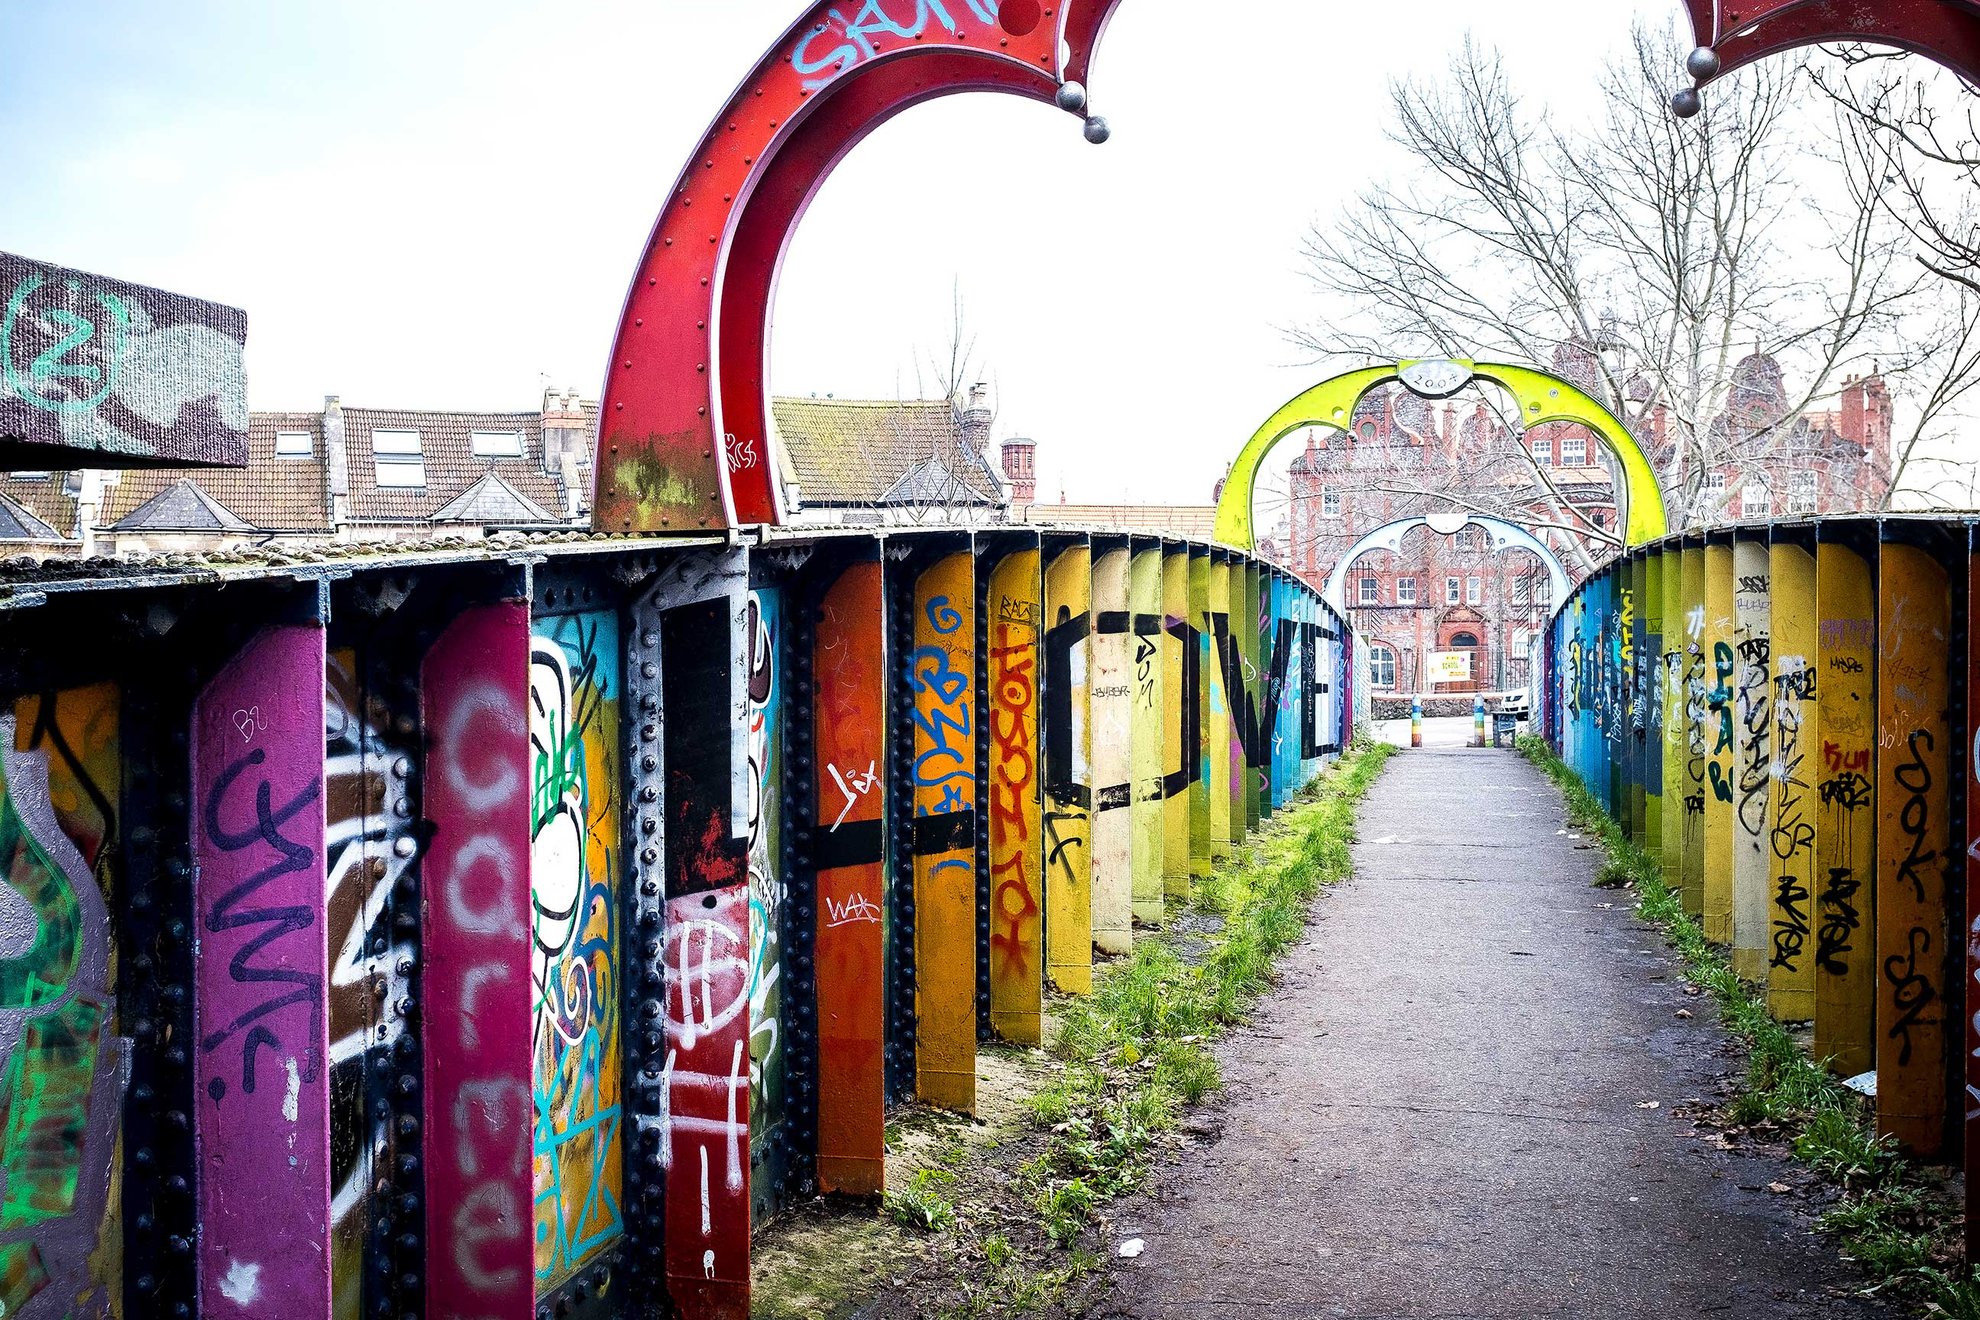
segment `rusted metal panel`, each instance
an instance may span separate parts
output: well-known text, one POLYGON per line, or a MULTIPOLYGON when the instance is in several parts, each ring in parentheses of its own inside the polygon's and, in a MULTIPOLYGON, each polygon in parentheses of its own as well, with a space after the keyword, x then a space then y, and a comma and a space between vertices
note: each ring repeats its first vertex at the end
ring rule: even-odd
POLYGON ((1878 982, 1875 889, 1877 846, 1875 755, 1878 701, 1875 684, 1877 595, 1869 563, 1854 548, 1824 540, 1817 548, 1817 671, 1819 759, 1815 769, 1817 792, 1815 863, 1819 886, 1816 905, 1815 1052, 1847 1077, 1871 1069, 1875 1063, 1875 1010, 1878 982))
POLYGON ((0 447, 0 465, 21 468, 130 468, 167 465, 246 466, 248 411, 244 365, 246 315, 237 309, 0 252, 0 447))
POLYGON ((457 617, 428 651, 421 666, 421 702, 430 736, 425 758, 424 804, 431 832, 422 868, 432 899, 423 906, 424 990, 429 1025, 424 1041, 425 1129, 443 1136, 428 1147, 426 1194, 429 1244, 426 1285, 427 1313, 433 1320, 457 1320, 528 1311, 535 1301, 531 1059, 531 928, 519 917, 529 910, 532 768, 529 723, 530 623, 526 604, 508 602, 469 609, 457 617))
POLYGON ((322 627, 284 624, 262 631, 204 688, 193 711, 194 895, 201 936, 196 1000, 201 1314, 250 1317, 261 1299, 279 1298, 285 1315, 328 1317, 333 1303, 326 1228, 331 1218, 327 948, 324 936, 325 826, 322 698, 326 663, 322 627), (299 1243, 316 1243, 327 1249, 297 1251, 299 1243))
POLYGON ((979 809, 975 738, 979 708, 975 682, 973 556, 966 552, 948 556, 922 574, 916 589, 915 649, 905 660, 914 697, 915 923, 916 1086, 919 1098, 942 1107, 973 1113, 975 1103, 976 987, 976 837, 979 809))
POLYGON ((1945 862, 1951 836, 1948 778, 1954 763, 1947 715, 1950 608, 1946 570, 1931 555, 1913 545, 1885 544, 1881 549, 1878 579, 1877 887, 1878 960, 1881 971, 1877 1002, 1877 1129, 1913 1154, 1930 1157, 1942 1149, 1945 1135, 1948 1038, 1944 969, 1949 938, 1945 862))
POLYGON ((1040 551, 1029 548, 1005 555, 990 571, 987 666, 990 749, 986 768, 990 875, 989 971, 992 1027, 1002 1039, 1032 1046, 1042 1043, 1045 888, 1039 738, 1039 624, 1043 607, 1040 551))
POLYGON ((818 1168, 825 1190, 864 1197, 884 1193, 885 906, 884 785, 886 664, 881 565, 874 560, 847 567, 824 597, 815 639, 817 793, 821 817, 814 829, 818 870, 815 957, 820 1038, 818 1168))

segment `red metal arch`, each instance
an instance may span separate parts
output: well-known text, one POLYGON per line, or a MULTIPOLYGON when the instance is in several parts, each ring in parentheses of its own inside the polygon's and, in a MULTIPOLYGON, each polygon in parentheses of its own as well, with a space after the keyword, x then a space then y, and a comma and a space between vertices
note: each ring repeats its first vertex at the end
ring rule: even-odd
POLYGON ((1975 0, 1686 0, 1698 47, 1713 49, 1721 62, 1716 77, 1775 53, 1825 42, 1861 41, 1892 46, 1921 54, 1951 68, 1970 81, 1980 82, 1980 3, 1975 0))
POLYGON ((623 310, 603 395, 595 473, 594 527, 607 532, 708 530, 783 520, 767 411, 769 316, 780 265, 798 221, 832 170, 858 142, 895 115, 923 101, 962 92, 993 90, 1053 102, 1065 80, 1085 76, 1095 43, 1120 0, 824 0, 789 29, 744 82, 701 142, 660 213, 623 310))

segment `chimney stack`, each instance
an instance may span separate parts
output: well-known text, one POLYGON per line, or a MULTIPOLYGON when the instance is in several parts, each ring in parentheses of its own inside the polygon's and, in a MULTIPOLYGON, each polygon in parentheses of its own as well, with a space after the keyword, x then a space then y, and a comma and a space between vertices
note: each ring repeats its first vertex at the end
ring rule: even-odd
POLYGON ((979 381, 970 387, 967 393, 967 404, 960 414, 959 423, 963 441, 977 453, 988 457, 995 414, 988 401, 988 385, 979 381))
POLYGON ((1021 506, 1035 503, 1036 490, 1034 465, 1036 442, 1026 438, 1011 438, 1002 443, 1002 464, 1004 475, 1011 485, 1013 506, 1021 506))

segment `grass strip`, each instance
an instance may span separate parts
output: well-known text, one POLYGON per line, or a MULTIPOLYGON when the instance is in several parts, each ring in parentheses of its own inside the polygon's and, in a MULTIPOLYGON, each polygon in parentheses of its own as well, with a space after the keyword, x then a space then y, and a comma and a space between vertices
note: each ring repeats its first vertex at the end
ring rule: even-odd
POLYGON ((1724 1026, 1746 1049, 1746 1071, 1726 1115, 1737 1125, 1771 1124, 1789 1137, 1795 1158, 1840 1190, 1839 1199, 1819 1222, 1875 1282, 1875 1290, 1916 1302, 1926 1314, 1980 1320, 1980 1283, 1956 1264, 1963 1249, 1958 1237, 1961 1210, 1942 1177, 1899 1154, 1892 1143, 1875 1135, 1874 1108, 1865 1098, 1844 1086, 1773 1017, 1754 988, 1735 975, 1723 951, 1706 941, 1700 922, 1684 912, 1680 895, 1664 883, 1659 863, 1633 841, 1567 765, 1538 737, 1524 736, 1518 748, 1556 784, 1566 800, 1570 826, 1600 840, 1607 854, 1595 884, 1634 891, 1637 915, 1659 929, 1682 961, 1688 979, 1716 1002, 1724 1026))
MULTIPOLYGON (((1302 935, 1312 899, 1351 873, 1355 806, 1395 749, 1385 744, 1358 743, 1230 860, 1197 882, 1189 903, 1174 907, 1164 930, 1136 939, 1132 955, 1097 971, 1092 995, 1067 1001, 1050 1048, 1062 1070, 1029 1101, 1031 1122, 1045 1137, 1044 1148, 1017 1168, 1013 1188, 1051 1249, 1042 1261, 1017 1248, 1003 1232, 977 1239, 981 1284, 952 1317, 1021 1313, 1051 1305, 1100 1264, 1099 1257, 1076 1246, 1101 1207, 1142 1185, 1159 1138, 1175 1128, 1183 1112, 1220 1090, 1222 1079, 1211 1046, 1224 1031, 1242 1020, 1274 983, 1274 964, 1302 935)), ((924 1222, 944 1215, 918 1197, 891 1207, 904 1222, 924 1222)))

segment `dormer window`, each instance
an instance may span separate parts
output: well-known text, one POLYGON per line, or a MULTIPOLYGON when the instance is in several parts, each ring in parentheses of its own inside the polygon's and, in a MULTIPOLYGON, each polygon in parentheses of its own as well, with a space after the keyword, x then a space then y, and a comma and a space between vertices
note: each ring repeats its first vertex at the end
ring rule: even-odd
POLYGON ((523 435, 521 431, 492 430, 488 431, 477 430, 470 433, 471 451, 474 457, 490 459, 503 458, 520 458, 523 454, 523 435))
POLYGON ((305 431, 282 431, 277 433, 275 440, 274 453, 277 458, 295 458, 306 459, 314 456, 314 445, 312 433, 305 431))
POLYGON ((381 430, 372 431, 376 484, 381 488, 424 488, 425 474, 420 434, 417 430, 381 430))

